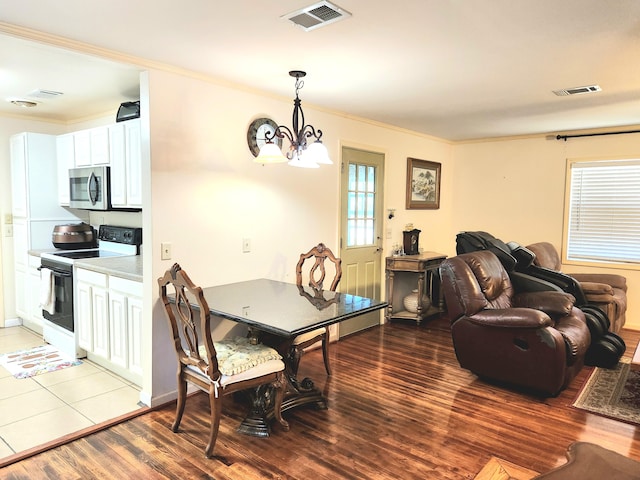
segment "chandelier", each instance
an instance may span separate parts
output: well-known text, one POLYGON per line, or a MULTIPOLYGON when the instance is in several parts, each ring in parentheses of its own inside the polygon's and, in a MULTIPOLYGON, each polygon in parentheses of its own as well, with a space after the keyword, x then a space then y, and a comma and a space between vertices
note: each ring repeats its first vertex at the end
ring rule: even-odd
POLYGON ((298 93, 304 85, 302 78, 307 74, 303 71, 295 70, 288 73, 295 78, 295 91, 294 108, 292 118, 292 129, 279 124, 274 131, 265 135, 266 142, 261 148, 255 161, 261 164, 287 162, 292 166, 308 168, 319 168, 319 164, 332 164, 326 148, 321 141, 322 133, 321 129, 316 129, 311 125, 305 125, 304 115, 298 93), (287 138, 291 146, 285 155, 273 141, 276 137, 282 139, 287 138))

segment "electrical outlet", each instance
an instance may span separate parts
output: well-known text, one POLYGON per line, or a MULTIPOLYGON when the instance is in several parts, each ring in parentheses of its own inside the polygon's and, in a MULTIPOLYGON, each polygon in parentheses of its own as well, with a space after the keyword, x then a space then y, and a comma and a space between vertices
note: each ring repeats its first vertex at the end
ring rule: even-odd
POLYGON ((11 224, 7 224, 3 226, 3 235, 6 237, 12 237, 13 235, 13 225, 11 224))
POLYGON ((251 240, 248 238, 243 238, 242 243, 242 249, 243 253, 250 253, 251 249, 251 240))
POLYGON ((170 260, 171 258, 171 243, 169 242, 165 242, 161 243, 161 259, 164 260, 170 260))

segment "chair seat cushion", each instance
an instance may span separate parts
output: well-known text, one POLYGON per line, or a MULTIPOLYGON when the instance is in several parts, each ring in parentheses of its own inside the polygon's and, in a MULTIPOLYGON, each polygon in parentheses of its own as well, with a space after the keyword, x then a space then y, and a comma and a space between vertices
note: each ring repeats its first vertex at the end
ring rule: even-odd
MULTIPOLYGON (((226 386, 235 383, 263 376, 281 371, 285 369, 285 363, 281 360, 269 360, 235 375, 222 375, 220 378, 220 386, 226 386)), ((193 365, 187 365, 186 368, 200 376, 206 381, 210 380, 199 368, 193 365)))
MULTIPOLYGON (((225 339, 214 343, 217 355, 218 367, 222 375, 229 376, 236 375, 269 361, 274 360, 281 360, 281 357, 275 349, 262 344, 252 345, 247 337, 236 337, 232 339, 225 339)), ((202 358, 207 358, 205 346, 200 344, 199 353, 202 358)))
POLYGON ((323 335, 327 332, 325 327, 322 327, 300 335, 295 338, 292 345, 298 345, 312 339, 323 335))

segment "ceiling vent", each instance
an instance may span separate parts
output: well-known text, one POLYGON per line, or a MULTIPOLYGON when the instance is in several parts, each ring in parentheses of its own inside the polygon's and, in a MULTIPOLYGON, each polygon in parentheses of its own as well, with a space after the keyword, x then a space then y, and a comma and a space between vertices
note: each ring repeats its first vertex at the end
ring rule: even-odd
POLYGON ((601 91, 601 87, 597 85, 590 85, 588 86, 576 87, 560 90, 556 90, 552 92, 558 96, 564 96, 584 94, 589 93, 593 93, 601 91))
POLYGON ((57 97, 63 95, 63 94, 64 93, 55 91, 42 89, 37 89, 32 91, 27 94, 28 97, 44 99, 48 99, 57 97))
POLYGON ((281 18, 289 20, 304 30, 308 31, 351 17, 350 13, 337 6, 326 1, 322 1, 315 4, 282 16, 281 18))

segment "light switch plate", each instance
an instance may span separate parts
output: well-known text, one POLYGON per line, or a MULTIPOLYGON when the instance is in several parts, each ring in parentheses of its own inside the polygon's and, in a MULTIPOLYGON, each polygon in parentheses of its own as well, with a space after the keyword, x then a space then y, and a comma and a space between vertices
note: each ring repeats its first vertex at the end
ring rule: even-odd
POLYGON ((164 260, 170 260, 171 258, 171 243, 169 242, 162 242, 161 245, 161 259, 164 260))

